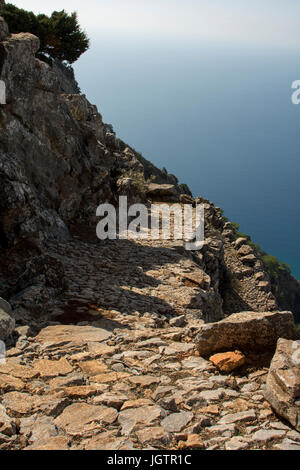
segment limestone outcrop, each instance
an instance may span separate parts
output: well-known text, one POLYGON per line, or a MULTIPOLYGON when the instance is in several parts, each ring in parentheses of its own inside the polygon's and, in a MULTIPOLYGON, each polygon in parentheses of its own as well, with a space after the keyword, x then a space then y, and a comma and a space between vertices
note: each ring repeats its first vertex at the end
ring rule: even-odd
POLYGON ((297 339, 297 334, 292 312, 269 312, 265 313, 257 312, 240 312, 242 313, 233 314, 219 322, 208 324, 201 326, 197 339, 197 347, 200 354, 205 356, 216 352, 227 351, 238 349, 244 352, 248 351, 259 352, 275 350, 278 338, 293 339, 297 339))
POLYGON ((178 202, 178 194, 174 185, 168 184, 162 184, 150 183, 148 186, 147 191, 147 195, 154 200, 163 201, 165 200, 170 201, 178 202))

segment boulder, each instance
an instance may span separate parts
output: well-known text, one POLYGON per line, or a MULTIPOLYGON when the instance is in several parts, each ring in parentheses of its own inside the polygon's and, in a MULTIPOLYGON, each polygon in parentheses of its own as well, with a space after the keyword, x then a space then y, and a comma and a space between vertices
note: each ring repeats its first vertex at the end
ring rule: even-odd
POLYGON ((191 434, 187 437, 187 441, 179 441, 178 446, 178 450, 193 450, 204 449, 205 445, 201 437, 197 434, 191 434))
POLYGON ((294 341, 281 338, 278 340, 276 352, 271 363, 267 379, 266 386, 265 396, 275 411, 281 416, 287 420, 300 432, 300 341, 294 341))
POLYGON ((224 319, 219 322, 206 324, 201 327, 196 340, 197 346, 200 356, 204 356, 219 352, 225 352, 237 349, 243 351, 262 352, 275 350, 278 338, 293 339, 297 338, 297 333, 292 312, 276 312, 263 313, 259 312, 244 312, 233 314, 224 319))
POLYGON ((172 184, 164 184, 150 183, 148 186, 147 192, 147 196, 155 200, 177 200, 178 198, 178 194, 176 189, 174 185, 172 184))

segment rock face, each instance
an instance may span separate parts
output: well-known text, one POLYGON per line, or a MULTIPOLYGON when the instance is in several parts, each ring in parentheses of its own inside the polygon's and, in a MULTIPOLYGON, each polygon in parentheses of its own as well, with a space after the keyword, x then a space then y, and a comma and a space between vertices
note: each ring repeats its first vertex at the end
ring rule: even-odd
POLYGON ((60 83, 60 89, 62 93, 71 94, 80 94, 80 89, 74 75, 74 71, 71 66, 67 66, 58 60, 53 61, 52 69, 55 73, 60 83))
MULTIPOLYGON (((95 215, 97 206, 102 202, 116 202, 118 195, 119 180, 130 173, 131 179, 144 174, 143 164, 139 161, 134 150, 116 138, 111 128, 104 124, 97 108, 89 103, 84 95, 78 94, 79 90, 71 70, 55 62, 53 67, 36 59, 35 54, 39 48, 39 39, 31 34, 23 33, 8 36, 7 24, 0 18, 0 77, 6 84, 6 106, 0 109, 1 124, 0 141, 0 182, 1 190, 0 213, 0 243, 2 247, 11 246, 22 240, 34 237, 42 240, 49 239, 64 240, 68 235, 67 223, 83 221, 93 225, 96 221, 95 215)), ((180 193, 179 186, 174 185, 174 194, 180 193)))
POLYGON ((15 321, 11 316, 12 310, 9 304, 4 299, 0 298, 0 340, 3 341, 7 339, 12 333, 15 327, 15 321))
POLYGON ((281 416, 286 419, 300 432, 300 341, 289 341, 281 338, 278 340, 276 352, 271 364, 267 379, 265 396, 276 412, 281 416))
POLYGON ((200 355, 206 356, 215 352, 232 350, 233 349, 239 349, 243 352, 248 351, 262 352, 275 349, 277 341, 280 337, 288 339, 295 339, 297 334, 292 313, 288 312, 254 313, 256 312, 241 312, 230 316, 217 323, 213 323, 202 326, 197 337, 197 346, 200 355))

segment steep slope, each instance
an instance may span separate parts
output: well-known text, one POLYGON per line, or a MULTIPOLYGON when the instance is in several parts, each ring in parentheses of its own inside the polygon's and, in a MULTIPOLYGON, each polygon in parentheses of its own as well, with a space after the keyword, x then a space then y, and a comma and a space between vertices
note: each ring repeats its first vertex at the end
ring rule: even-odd
MULTIPOLYGON (((0 209, 1 219, 1 240, 3 246, 9 246, 18 239, 31 237, 64 239, 68 234, 66 224, 74 220, 92 223, 91 219, 95 214, 96 208, 101 201, 115 202, 119 193, 122 195, 124 174, 143 174, 143 166, 137 159, 133 151, 109 132, 96 108, 87 101, 84 95, 64 93, 66 89, 74 90, 75 86, 72 77, 68 78, 64 70, 56 65, 52 68, 34 57, 39 47, 39 40, 32 35, 24 33, 8 37, 3 25, 0 62, 1 78, 6 84, 7 105, 1 107, 1 186, 3 190, 0 209)), ((130 197, 130 181, 127 180, 125 189, 130 197)))
MULTIPOLYGON (((89 236, 95 244, 96 208, 102 202, 116 203, 120 194, 128 196, 129 202, 146 201, 149 182, 167 183, 172 195, 169 200, 179 200, 180 194, 189 193, 187 186, 178 184, 177 178, 155 167, 131 147, 116 137, 111 126, 104 123, 96 107, 88 102, 85 96, 78 93, 78 86, 71 71, 56 63, 53 67, 34 58, 39 46, 39 39, 28 33, 9 35, 5 22, 0 20, 0 66, 1 78, 6 84, 7 104, 0 107, 0 179, 1 189, 0 212, 0 244, 3 254, 0 260, 1 295, 13 301, 15 308, 27 306, 31 312, 52 311, 49 305, 63 292, 67 283, 64 271, 69 264, 59 256, 55 256, 56 248, 48 243, 61 243, 67 248, 71 242, 70 228, 73 234, 84 226, 92 227, 89 236), (29 296, 28 288, 32 289, 30 302, 23 300, 29 296)), ((270 282, 259 256, 244 242, 236 242, 236 230, 222 215, 222 211, 208 201, 198 198, 197 202, 204 202, 206 217, 206 240, 204 249, 198 253, 187 253, 180 246, 170 245, 172 255, 177 250, 176 263, 190 263, 187 271, 193 273, 194 279, 180 280, 186 290, 192 289, 194 293, 172 294, 157 292, 153 297, 167 296, 167 303, 175 312, 182 299, 187 315, 190 307, 199 319, 214 320, 233 312, 247 310, 260 311, 273 310, 278 307, 270 282)), ((155 254, 158 243, 149 241, 149 250, 153 250, 154 267, 160 264, 155 254)), ((294 307, 279 290, 280 305, 289 308, 294 307)), ((140 256, 139 245, 132 242, 131 252, 136 251, 136 259, 140 256)), ((164 284, 172 283, 172 271, 167 271, 164 284)), ((294 301, 299 302, 297 285, 293 281, 294 301)), ((23 312, 24 316, 18 314, 18 321, 24 322, 28 315, 23 312)), ((173 291, 180 292, 180 284, 174 283, 173 291)), ((159 246, 164 247, 166 243, 159 241, 159 246)), ((160 198, 159 185, 157 194, 156 199, 160 198)))

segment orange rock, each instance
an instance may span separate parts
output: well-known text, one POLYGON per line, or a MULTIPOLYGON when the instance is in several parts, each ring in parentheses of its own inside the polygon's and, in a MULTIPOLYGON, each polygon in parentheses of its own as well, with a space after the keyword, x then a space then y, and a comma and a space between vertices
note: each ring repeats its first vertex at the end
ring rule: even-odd
POLYGON ((133 376, 129 378, 129 380, 133 385, 137 386, 146 387, 160 382, 160 378, 148 375, 143 375, 145 376, 133 376))
POLYGON ((129 376, 130 376, 130 374, 125 372, 109 372, 111 373, 107 373, 99 374, 94 376, 90 376, 90 381, 94 383, 106 384, 106 383, 119 381, 129 376))
POLYGON ((11 360, 4 364, 0 366, 0 374, 5 374, 21 379, 32 379, 38 376, 40 374, 39 373, 30 367, 22 365, 16 363, 11 360))
POLYGON ((179 441, 178 446, 178 450, 184 450, 189 449, 193 450, 200 449, 204 449, 205 447, 205 445, 203 441, 199 435, 195 434, 190 434, 192 435, 189 435, 186 441, 179 441))
POLYGON ((94 327, 89 325, 85 326, 69 325, 56 325, 54 326, 49 326, 41 330, 35 339, 42 345, 52 343, 57 344, 65 342, 72 343, 77 345, 81 345, 86 344, 89 342, 100 342, 105 340, 112 336, 112 333, 108 331, 98 327, 94 327))
POLYGON ((61 358, 60 360, 56 360, 54 361, 46 359, 42 359, 34 364, 34 371, 38 372, 42 378, 50 377, 55 377, 61 375, 66 375, 71 372, 72 372, 73 368, 71 366, 65 358, 61 358))
POLYGON ((121 411, 131 408, 136 408, 141 406, 152 405, 153 403, 151 400, 147 399, 138 399, 134 400, 129 400, 124 403, 121 409, 121 411))
POLYGON ((231 402, 228 402, 228 404, 226 407, 226 409, 230 409, 235 413, 241 412, 249 410, 250 407, 251 409, 251 404, 249 404, 249 401, 239 398, 237 398, 237 399, 231 402))
POLYGON ((25 448, 25 450, 40 450, 44 451, 47 450, 68 450, 69 448, 68 444, 69 444, 70 439, 64 436, 57 436, 53 437, 49 437, 49 438, 35 444, 33 444, 25 448))
POLYGON ((235 351, 233 352, 219 353, 214 355, 209 358, 212 363, 221 371, 227 373, 229 373, 245 364, 246 360, 245 356, 239 351, 235 351))
POLYGON ((20 391, 25 387, 25 383, 19 379, 15 377, 13 377, 9 375, 4 374, 0 374, 0 392, 16 391, 20 391))
POLYGON ((219 414, 219 410, 218 405, 210 405, 199 409, 198 411, 201 413, 206 414, 218 415, 219 414))
POLYGON ((96 406, 81 402, 82 403, 74 403, 66 408, 64 410, 54 421, 55 425, 59 428, 63 429, 68 435, 75 436, 83 436, 86 434, 93 435, 106 427, 116 421, 118 413, 114 408, 103 406, 96 406))
POLYGON ((92 360, 91 361, 79 362, 78 365, 85 374, 92 376, 98 375, 108 371, 109 369, 102 361, 92 360))
POLYGON ((94 395, 97 393, 97 389, 94 387, 90 386, 86 386, 82 385, 84 386, 73 386, 64 388, 64 390, 65 394, 71 398, 86 398, 94 395))

